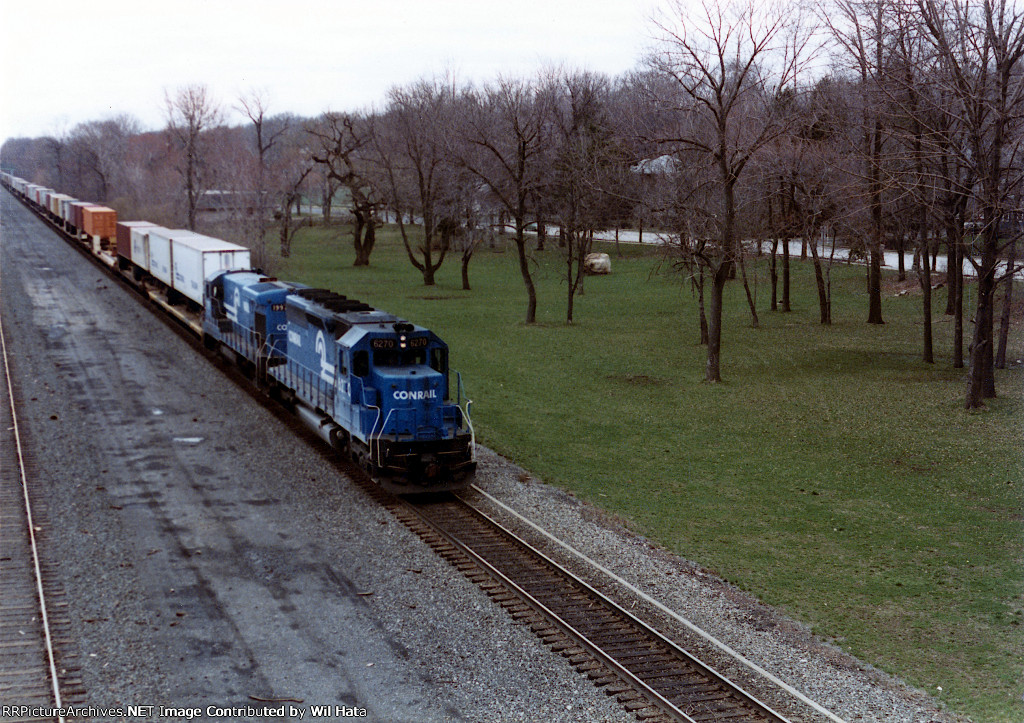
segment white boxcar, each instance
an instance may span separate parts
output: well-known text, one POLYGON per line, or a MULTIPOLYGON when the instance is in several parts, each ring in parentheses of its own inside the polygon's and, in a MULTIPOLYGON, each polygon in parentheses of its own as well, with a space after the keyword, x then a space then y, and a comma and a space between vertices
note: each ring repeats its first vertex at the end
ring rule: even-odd
POLYGON ((133 264, 148 272, 152 273, 151 269, 150 250, 150 232, 154 231, 161 236, 168 237, 173 232, 165 227, 155 226, 148 227, 133 227, 130 232, 131 246, 131 260, 133 264))
POLYGON ((68 194, 59 194, 55 193, 50 195, 49 200, 49 212, 55 216, 60 216, 61 203, 71 198, 68 194))
POLYGON ((65 198, 60 200, 60 205, 59 216, 65 223, 69 223, 73 222, 73 217, 71 208, 71 204, 78 202, 78 199, 68 196, 65 198))
POLYGON ((174 236, 172 242, 172 254, 173 288, 180 293, 198 304, 203 305, 205 280, 216 271, 232 269, 251 269, 250 250, 236 244, 211 237, 195 234, 188 236, 174 236))
POLYGON ((187 229, 172 230, 164 228, 152 229, 151 227, 146 235, 148 240, 148 248, 146 252, 148 260, 146 267, 150 274, 168 287, 172 287, 172 238, 192 234, 187 229))

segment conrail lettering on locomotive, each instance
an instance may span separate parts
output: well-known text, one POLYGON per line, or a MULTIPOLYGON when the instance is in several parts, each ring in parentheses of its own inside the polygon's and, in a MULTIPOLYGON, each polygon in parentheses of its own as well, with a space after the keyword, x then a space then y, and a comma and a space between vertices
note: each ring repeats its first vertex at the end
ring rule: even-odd
POLYGON ((395 391, 393 394, 393 398, 397 400, 414 400, 437 399, 436 390, 428 390, 424 391, 395 391))

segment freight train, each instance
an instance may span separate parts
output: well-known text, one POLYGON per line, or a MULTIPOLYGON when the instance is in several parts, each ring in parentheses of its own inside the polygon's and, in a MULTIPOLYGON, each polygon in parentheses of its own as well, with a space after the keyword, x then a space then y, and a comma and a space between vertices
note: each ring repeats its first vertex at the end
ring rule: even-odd
POLYGON ((472 482, 476 469, 475 438, 470 417, 471 401, 464 399, 461 378, 449 370, 449 347, 432 331, 340 294, 270 277, 252 268, 248 248, 190 231, 169 229, 146 221, 118 222, 115 210, 83 201, 3 172, 0 181, 11 193, 67 237, 140 290, 199 337, 207 348, 221 353, 244 370, 258 386, 285 405, 326 442, 356 462, 382 487, 401 494, 462 489, 472 482))

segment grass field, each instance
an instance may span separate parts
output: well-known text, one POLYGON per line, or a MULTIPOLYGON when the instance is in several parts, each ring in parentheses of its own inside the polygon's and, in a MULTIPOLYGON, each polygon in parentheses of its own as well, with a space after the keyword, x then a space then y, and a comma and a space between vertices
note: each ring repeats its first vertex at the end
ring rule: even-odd
MULTIPOLYGON (((793 616, 861 659, 918 686, 979 723, 1024 721, 1024 574, 1022 570, 1022 526, 1024 365, 997 373, 998 398, 977 414, 963 411, 964 373, 950 368, 951 320, 943 315, 945 291, 935 297, 936 365, 920 362, 921 296, 885 294, 885 326, 868 326, 863 268, 834 268, 834 324, 819 326, 810 264, 795 263, 793 313, 769 313, 766 271, 756 266, 761 329, 751 329, 741 284, 728 286, 720 385, 702 383, 705 349, 698 344, 696 302, 687 286, 656 271, 652 250, 628 246, 622 258, 612 253, 613 275, 588 279, 572 326, 565 325, 565 287, 558 250, 539 255, 534 267, 539 293, 538 324, 525 326, 525 294, 513 251, 479 250, 469 269, 474 291, 461 291, 457 257, 447 260, 434 287, 425 287, 392 233, 381 235, 369 268, 353 268, 350 237, 338 229, 304 229, 291 258, 279 261, 278 275, 340 291, 430 327, 451 345, 453 366, 462 371, 474 401, 474 421, 480 440, 549 482, 628 520, 634 529, 793 616)), ((1018 317, 1009 358, 1024 358, 1018 317)))

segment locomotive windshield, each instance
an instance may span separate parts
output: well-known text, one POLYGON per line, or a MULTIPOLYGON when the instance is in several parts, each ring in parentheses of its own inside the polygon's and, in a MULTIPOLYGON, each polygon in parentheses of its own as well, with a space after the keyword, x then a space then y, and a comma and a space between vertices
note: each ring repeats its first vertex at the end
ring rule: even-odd
POLYGON ((373 354, 373 362, 375 367, 379 367, 383 366, 392 367, 417 366, 426 364, 426 349, 408 349, 400 350, 396 349, 394 350, 376 350, 373 354))

